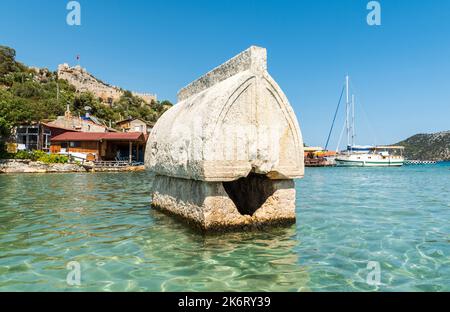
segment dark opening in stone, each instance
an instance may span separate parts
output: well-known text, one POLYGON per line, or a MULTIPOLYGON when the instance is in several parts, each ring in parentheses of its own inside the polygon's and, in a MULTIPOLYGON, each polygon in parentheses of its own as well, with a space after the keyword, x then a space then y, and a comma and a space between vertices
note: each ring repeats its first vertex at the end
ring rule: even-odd
POLYGON ((224 188, 230 198, 236 206, 239 212, 243 215, 248 215, 252 216, 266 201, 269 197, 273 195, 275 191, 273 185, 273 181, 268 178, 264 175, 254 174, 256 173, 252 173, 247 177, 238 179, 238 180, 230 182, 223 182, 224 188))

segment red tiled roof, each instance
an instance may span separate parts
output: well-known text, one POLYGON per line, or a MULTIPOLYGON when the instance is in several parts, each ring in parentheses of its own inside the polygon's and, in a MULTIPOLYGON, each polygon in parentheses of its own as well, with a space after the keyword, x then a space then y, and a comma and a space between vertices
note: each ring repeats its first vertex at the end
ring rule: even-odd
POLYGON ((104 133, 82 132, 66 132, 51 139, 52 142, 58 142, 81 141, 140 141, 144 142, 145 138, 144 134, 139 132, 134 132, 122 133, 120 132, 116 133, 110 132, 104 133))

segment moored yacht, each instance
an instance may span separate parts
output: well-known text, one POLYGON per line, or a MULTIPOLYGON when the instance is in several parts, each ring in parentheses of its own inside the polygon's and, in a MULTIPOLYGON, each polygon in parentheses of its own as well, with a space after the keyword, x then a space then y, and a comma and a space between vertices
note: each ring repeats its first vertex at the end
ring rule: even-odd
POLYGON ((404 147, 398 146, 374 146, 376 147, 371 147, 367 150, 363 152, 360 150, 356 151, 350 148, 348 151, 340 153, 335 159, 337 165, 340 166, 367 167, 398 167, 403 166, 404 162, 403 151, 404 147))
POLYGON ((398 167, 403 166, 405 160, 403 156, 404 147, 400 146, 360 146, 354 144, 355 138, 355 128, 354 124, 355 116, 355 101, 353 95, 350 103, 349 96, 349 78, 347 75, 346 80, 346 118, 345 125, 347 132, 347 150, 339 152, 335 159, 335 161, 337 166, 368 167, 398 167))

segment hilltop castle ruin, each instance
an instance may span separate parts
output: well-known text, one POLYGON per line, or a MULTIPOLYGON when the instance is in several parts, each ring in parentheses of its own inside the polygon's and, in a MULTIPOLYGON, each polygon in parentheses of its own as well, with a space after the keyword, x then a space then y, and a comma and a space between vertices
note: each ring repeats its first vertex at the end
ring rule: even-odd
MULTIPOLYGON (((105 105, 112 105, 113 102, 119 99, 124 93, 126 91, 118 87, 112 86, 105 83, 96 78, 85 69, 78 65, 74 67, 70 67, 67 63, 58 66, 58 70, 57 72, 59 79, 63 79, 66 80, 75 87, 78 92, 90 92, 100 99, 105 105)), ((154 101, 158 101, 156 94, 132 92, 133 95, 142 99, 148 104, 150 104, 154 101)))

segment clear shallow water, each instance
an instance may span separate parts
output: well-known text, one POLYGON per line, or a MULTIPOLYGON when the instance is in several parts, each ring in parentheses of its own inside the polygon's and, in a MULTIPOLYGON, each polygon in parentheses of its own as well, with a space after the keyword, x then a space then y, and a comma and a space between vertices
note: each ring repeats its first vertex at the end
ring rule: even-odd
POLYGON ((305 179, 297 181, 297 224, 291 227, 258 233, 237 233, 204 237, 168 217, 150 209, 149 173, 26 175, 0 175, 0 291, 185 291, 221 291, 225 290, 246 291, 450 291, 450 163, 436 166, 385 169, 369 168, 320 168, 307 170, 305 179), (81 286, 68 286, 66 263, 77 260, 81 266, 81 286), (366 284, 368 261, 378 261, 381 268, 381 285, 375 286, 366 284))

